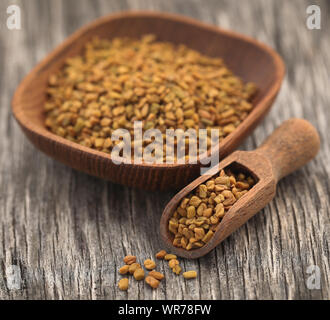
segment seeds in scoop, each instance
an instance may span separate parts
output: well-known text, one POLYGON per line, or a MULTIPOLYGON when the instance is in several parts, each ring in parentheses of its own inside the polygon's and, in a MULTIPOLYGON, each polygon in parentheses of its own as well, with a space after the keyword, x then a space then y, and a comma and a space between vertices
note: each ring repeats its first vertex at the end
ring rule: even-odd
POLYGON ((140 280, 144 279, 145 273, 144 275, 144 270, 141 268, 139 268, 135 270, 133 275, 135 279, 139 281, 140 280))
POLYGON ((145 279, 145 281, 148 285, 154 289, 158 287, 160 282, 158 280, 151 276, 147 276, 145 279))
POLYGON ((161 273, 154 270, 153 270, 149 272, 148 275, 160 281, 161 280, 164 278, 164 275, 161 273))
POLYGON ((167 254, 165 250, 163 250, 159 251, 156 255, 156 258, 159 259, 164 259, 164 258, 166 255, 167 254))
POLYGON ((172 254, 166 254, 164 258, 166 260, 170 260, 175 259, 178 257, 176 255, 172 254))
POLYGON ((129 265, 125 265, 123 266, 119 269, 119 273, 125 275, 123 274, 127 274, 129 270, 129 265))
POLYGON ((118 284, 119 289, 123 291, 126 291, 128 288, 129 283, 129 279, 128 278, 124 278, 120 280, 118 284))
MULTIPOLYGON (((174 234, 173 245, 188 250, 196 249, 202 247, 211 240, 217 227, 226 213, 234 203, 248 191, 255 183, 253 178, 241 173, 233 173, 228 169, 220 171, 219 175, 211 178, 203 184, 197 187, 193 193, 181 200, 173 216, 169 221, 169 231, 174 234)), ((167 260, 175 259, 172 257, 167 260)))
POLYGON ((123 260, 124 260, 125 264, 130 265, 136 262, 136 256, 128 255, 129 256, 125 256, 123 260))
POLYGON ((146 259, 144 262, 144 265, 146 269, 151 270, 155 268, 156 267, 156 263, 154 261, 150 259, 146 259))
POLYGON ((183 273, 183 277, 186 279, 192 279, 197 277, 197 272, 195 271, 188 271, 183 273))
POLYGON ((134 273, 137 269, 141 268, 141 265, 138 263, 134 263, 130 265, 129 268, 129 272, 130 274, 134 274, 134 273))

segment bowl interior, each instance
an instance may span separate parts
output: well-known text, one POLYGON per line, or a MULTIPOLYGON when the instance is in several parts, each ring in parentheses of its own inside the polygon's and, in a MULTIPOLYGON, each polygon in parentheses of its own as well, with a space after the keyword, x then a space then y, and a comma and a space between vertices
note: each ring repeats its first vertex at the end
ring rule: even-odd
POLYGON ((101 21, 90 25, 78 31, 41 63, 30 76, 29 82, 25 82, 23 93, 24 99, 21 99, 20 110, 32 123, 39 127, 39 130, 44 130, 48 132, 44 126, 44 116, 43 107, 46 96, 45 92, 48 77, 61 67, 68 57, 79 54, 87 41, 96 36, 104 38, 110 38, 123 36, 138 37, 147 33, 154 33, 159 40, 178 44, 182 43, 209 56, 222 58, 231 70, 245 81, 253 81, 258 87, 258 93, 254 100, 254 105, 262 100, 276 81, 278 72, 276 63, 268 51, 245 38, 234 35, 228 32, 220 32, 212 28, 202 27, 198 24, 189 23, 184 20, 179 20, 172 18, 147 14, 128 15, 101 21))

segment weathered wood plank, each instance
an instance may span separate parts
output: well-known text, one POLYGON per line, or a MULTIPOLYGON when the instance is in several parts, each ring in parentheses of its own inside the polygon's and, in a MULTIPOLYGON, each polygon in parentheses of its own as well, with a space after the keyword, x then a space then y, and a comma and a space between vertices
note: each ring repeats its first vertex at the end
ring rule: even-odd
POLYGON ((306 7, 316 1, 276 1, 252 0, 248 1, 212 0, 173 0, 169 1, 139 0, 115 1, 68 0, 46 1, 42 0, 16 1, 5 0, 0 2, 0 12, 4 17, 8 4, 17 3, 22 9, 22 31, 8 31, 4 21, 0 21, 0 255, 0 299, 256 299, 330 299, 329 280, 330 156, 329 142, 330 100, 328 71, 330 67, 329 4, 326 0, 316 2, 322 9, 322 30, 310 30, 306 29, 306 7), (101 15, 126 9, 149 9, 180 13, 250 35, 274 47, 283 57, 287 65, 287 76, 280 94, 270 114, 241 148, 254 149, 276 126, 289 117, 305 117, 317 127, 322 139, 322 148, 318 157, 304 168, 283 180, 279 185, 276 199, 266 208, 207 256, 196 261, 182 261, 184 268, 197 270, 200 276, 196 281, 186 282, 172 274, 167 265, 161 262, 159 269, 167 275, 159 290, 153 291, 142 283, 133 282, 128 293, 118 291, 116 287, 119 276, 116 271, 122 264, 122 257, 128 253, 136 254, 141 260, 148 258, 162 247, 157 231, 162 208, 174 193, 149 193, 112 184, 72 170, 40 154, 29 144, 12 118, 10 111, 10 100, 19 81, 39 60, 77 28, 101 15), (309 265, 318 265, 321 273, 321 289, 309 290, 306 285, 309 265))

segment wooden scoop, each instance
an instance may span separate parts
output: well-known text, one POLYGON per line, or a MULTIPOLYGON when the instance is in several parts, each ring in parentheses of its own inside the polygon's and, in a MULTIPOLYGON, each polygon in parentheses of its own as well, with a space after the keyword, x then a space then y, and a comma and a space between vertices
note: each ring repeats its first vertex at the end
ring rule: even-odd
POLYGON ((160 231, 162 238, 170 252, 182 257, 194 259, 205 255, 241 226, 270 202, 275 195, 277 182, 282 178, 296 170, 316 156, 320 146, 320 140, 317 131, 308 121, 301 119, 291 119, 286 121, 272 133, 260 147, 253 151, 236 151, 230 155, 206 173, 195 180, 183 189, 173 197, 166 207, 162 215, 160 223, 160 231), (168 222, 181 200, 197 187, 226 167, 236 168, 243 172, 247 172, 255 178, 256 184, 230 208, 218 226, 211 240, 201 248, 193 249, 189 251, 181 248, 174 247, 172 243, 173 239, 173 235, 168 231, 168 222))

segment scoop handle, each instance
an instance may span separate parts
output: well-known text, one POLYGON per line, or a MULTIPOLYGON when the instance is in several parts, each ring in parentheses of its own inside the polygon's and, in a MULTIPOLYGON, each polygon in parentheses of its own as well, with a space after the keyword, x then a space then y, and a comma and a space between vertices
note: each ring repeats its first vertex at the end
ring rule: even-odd
POLYGON ((256 151, 266 157, 271 162, 273 170, 274 178, 278 181, 299 168, 315 157, 320 147, 320 139, 318 133, 311 123, 303 119, 292 118, 286 121, 273 132, 256 151))

